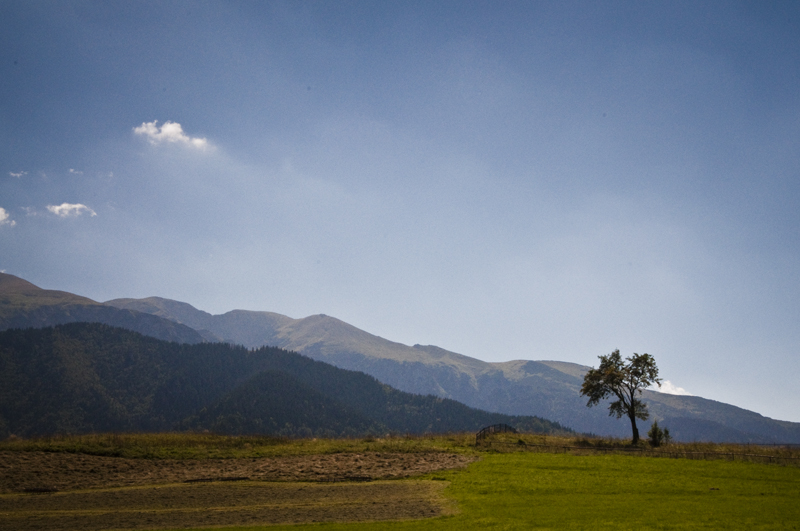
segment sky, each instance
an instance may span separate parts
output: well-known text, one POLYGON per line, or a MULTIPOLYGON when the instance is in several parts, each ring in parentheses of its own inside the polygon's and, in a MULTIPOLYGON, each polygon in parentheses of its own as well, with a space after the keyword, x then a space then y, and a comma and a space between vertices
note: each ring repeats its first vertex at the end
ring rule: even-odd
POLYGON ((215 314, 237 309, 273 311, 296 318, 325 313, 387 339, 410 345, 430 344, 488 361, 557 360, 597 366, 599 356, 615 351, 653 355, 669 388, 744 407, 777 419, 800 421, 800 35, 800 5, 796 2, 476 2, 376 2, 0 1, 0 269, 44 288, 68 291, 99 300, 162 295, 215 314))

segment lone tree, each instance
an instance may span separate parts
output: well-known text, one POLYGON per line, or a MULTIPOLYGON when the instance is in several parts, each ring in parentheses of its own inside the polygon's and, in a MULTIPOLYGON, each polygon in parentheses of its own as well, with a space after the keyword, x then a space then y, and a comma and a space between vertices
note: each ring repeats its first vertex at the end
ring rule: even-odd
POLYGON ((639 434, 636 424, 636 419, 647 420, 649 416, 646 405, 638 397, 643 389, 655 384, 661 387, 661 381, 658 377, 658 370, 654 358, 647 353, 640 355, 635 353, 630 357, 626 358, 627 363, 623 362, 618 349, 606 356, 598 356, 601 362, 598 369, 590 369, 585 375, 581 390, 581 395, 588 396, 589 400, 587 406, 592 407, 610 395, 614 395, 618 399, 609 405, 609 415, 615 415, 620 419, 624 414, 630 419, 634 446, 639 440, 639 434))

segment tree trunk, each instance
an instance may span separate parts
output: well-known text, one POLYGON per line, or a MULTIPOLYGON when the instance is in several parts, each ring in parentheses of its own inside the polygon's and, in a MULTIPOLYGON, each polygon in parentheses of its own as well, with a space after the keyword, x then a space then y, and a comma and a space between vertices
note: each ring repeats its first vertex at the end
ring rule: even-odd
POLYGON ((639 442, 639 435, 638 428, 637 428, 635 415, 629 415, 629 417, 631 421, 632 433, 633 437, 632 444, 635 445, 639 442))

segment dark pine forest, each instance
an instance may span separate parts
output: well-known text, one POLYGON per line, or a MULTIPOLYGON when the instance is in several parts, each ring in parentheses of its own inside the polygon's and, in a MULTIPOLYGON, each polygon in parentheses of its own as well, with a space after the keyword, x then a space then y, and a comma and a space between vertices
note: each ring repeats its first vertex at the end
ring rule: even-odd
POLYGON ((164 431, 206 431, 227 434, 268 434, 282 436, 354 436, 367 434, 469 432, 490 424, 507 423, 527 432, 550 433, 570 431, 555 423, 533 416, 511 416, 478 410, 449 399, 403 393, 363 373, 345 370, 278 348, 264 347, 253 350, 224 343, 183 344, 155 339, 124 329, 96 323, 74 323, 45 328, 0 331, 0 439, 13 435, 22 437, 99 432, 164 431))

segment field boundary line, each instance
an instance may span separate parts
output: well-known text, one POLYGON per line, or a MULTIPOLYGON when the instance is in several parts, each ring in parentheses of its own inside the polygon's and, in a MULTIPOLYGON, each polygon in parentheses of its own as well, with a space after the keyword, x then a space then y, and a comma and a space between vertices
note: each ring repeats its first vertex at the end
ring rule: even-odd
POLYGON ((525 451, 536 451, 540 449, 552 453, 600 453, 604 454, 615 453, 653 457, 680 458, 702 460, 719 460, 757 462, 773 464, 790 464, 794 466, 800 466, 800 457, 770 456, 770 455, 729 452, 669 451, 652 450, 639 448, 609 448, 585 446, 555 445, 536 443, 527 443, 523 442, 511 443, 484 440, 480 446, 486 446, 490 448, 494 446, 509 447, 525 451))

